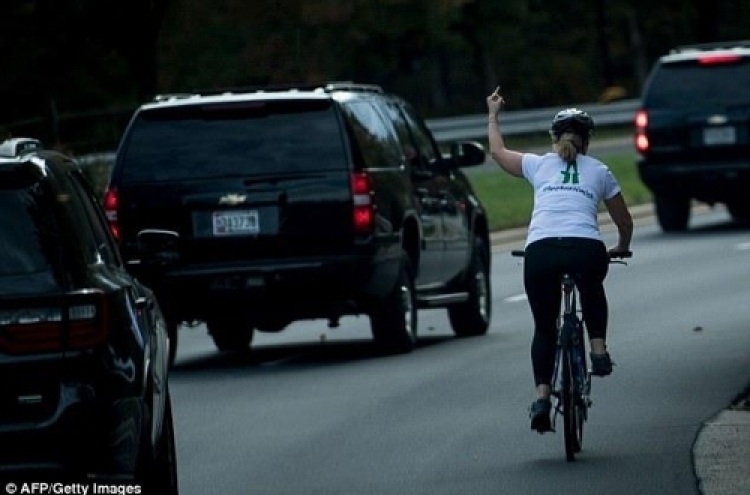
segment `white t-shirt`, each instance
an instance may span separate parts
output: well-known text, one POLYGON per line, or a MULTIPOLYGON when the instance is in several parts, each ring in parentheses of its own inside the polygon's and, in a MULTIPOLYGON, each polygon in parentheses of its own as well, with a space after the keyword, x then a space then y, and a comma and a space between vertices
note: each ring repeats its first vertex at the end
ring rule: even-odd
POLYGON ((581 237, 602 240, 597 218, 599 206, 603 200, 611 198, 621 191, 617 180, 605 164, 587 155, 579 154, 574 165, 567 165, 555 152, 542 155, 525 153, 522 158, 522 169, 524 177, 530 182, 534 191, 534 206, 527 236, 526 245, 538 240, 551 237, 581 237))

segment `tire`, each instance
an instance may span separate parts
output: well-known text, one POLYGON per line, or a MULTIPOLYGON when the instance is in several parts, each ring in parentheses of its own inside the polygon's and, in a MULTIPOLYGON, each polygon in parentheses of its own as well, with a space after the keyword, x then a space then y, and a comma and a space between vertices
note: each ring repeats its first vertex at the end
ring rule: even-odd
POLYGON ((575 460, 575 454, 581 450, 582 419, 580 416, 579 404, 577 402, 576 384, 573 374, 573 364, 570 350, 563 349, 562 354, 562 386, 561 395, 564 436, 565 450, 567 461, 571 462, 575 460))
POLYGON ((665 232, 681 232, 687 229, 690 216, 690 198, 678 197, 669 197, 658 195, 655 198, 655 208, 658 222, 661 228, 665 232))
POLYGON ((408 256, 403 252, 398 279, 391 293, 382 300, 377 303, 370 313, 371 328, 375 344, 386 353, 393 354, 410 353, 416 345, 418 320, 413 271, 408 256))
POLYGON ((469 298, 466 302, 449 306, 448 311, 449 320, 455 335, 459 337, 467 337, 485 335, 489 328, 492 312, 491 274, 489 272, 489 262, 485 253, 485 243, 481 238, 475 238, 472 253, 465 279, 465 285, 464 289, 469 293, 469 298))
POLYGON ((207 322, 208 330, 218 350, 222 352, 243 352, 249 350, 253 338, 254 330, 251 324, 241 319, 236 320, 213 320, 207 322))
POLYGON ((141 458, 139 462, 139 472, 137 479, 144 489, 143 493, 156 493, 168 495, 179 495, 178 484, 177 463, 174 426, 170 393, 167 393, 161 436, 158 442, 154 453, 151 448, 150 435, 150 427, 144 429, 141 447, 141 458))
POLYGON ((588 419, 588 405, 589 407, 588 399, 590 391, 590 378, 588 375, 588 369, 585 356, 585 348, 583 340, 583 334, 582 332, 576 346, 576 353, 580 357, 580 361, 576 363, 578 378, 574 382, 574 386, 576 391, 575 400, 576 415, 575 416, 576 422, 575 424, 577 436, 576 454, 582 450, 583 440, 584 424, 588 419), (582 383, 578 382, 585 379, 588 382, 582 383), (581 394, 585 394, 584 398, 581 394))
POLYGON ((167 321, 166 325, 166 329, 169 340, 169 352, 168 356, 169 362, 169 367, 172 368, 175 362, 178 342, 178 337, 179 323, 171 321, 167 321))

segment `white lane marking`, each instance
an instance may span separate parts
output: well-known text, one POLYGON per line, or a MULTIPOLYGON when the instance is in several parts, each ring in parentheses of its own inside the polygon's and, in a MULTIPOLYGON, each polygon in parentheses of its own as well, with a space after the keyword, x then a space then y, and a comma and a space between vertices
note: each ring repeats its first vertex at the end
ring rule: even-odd
POLYGON ((737 244, 735 247, 736 250, 741 250, 739 251, 746 250, 750 250, 750 242, 745 242, 743 243, 737 244))
POLYGON ((508 302, 512 302, 510 303, 516 302, 525 301, 527 298, 526 294, 520 294, 508 297, 503 301, 508 302))

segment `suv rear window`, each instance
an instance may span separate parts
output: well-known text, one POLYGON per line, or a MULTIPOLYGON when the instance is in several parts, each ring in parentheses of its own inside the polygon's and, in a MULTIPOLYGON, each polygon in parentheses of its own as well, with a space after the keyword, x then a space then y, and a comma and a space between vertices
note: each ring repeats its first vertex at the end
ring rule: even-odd
POLYGON ((57 231, 54 212, 49 201, 49 194, 42 193, 38 184, 26 189, 14 189, 0 188, 0 253, 0 294, 17 294, 27 292, 46 292, 59 290, 55 277, 54 267, 59 265, 59 246, 55 235, 57 231))
POLYGON ((175 180, 250 175, 270 173, 276 174, 347 168, 345 147, 336 111, 330 100, 286 100, 282 101, 242 102, 196 105, 144 110, 139 114, 131 127, 121 159, 123 182, 175 180))
POLYGON ((745 58, 733 63, 700 65, 697 61, 674 63, 665 63, 656 69, 644 100, 645 105, 652 108, 665 107, 684 106, 684 102, 716 104, 733 106, 740 105, 750 105, 750 59, 745 58))

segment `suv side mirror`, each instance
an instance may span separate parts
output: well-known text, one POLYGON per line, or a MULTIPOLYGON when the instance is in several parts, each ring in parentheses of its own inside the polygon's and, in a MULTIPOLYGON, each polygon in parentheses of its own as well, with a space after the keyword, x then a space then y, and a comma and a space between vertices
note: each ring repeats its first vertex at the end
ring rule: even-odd
POLYGON ((461 142, 453 143, 450 148, 450 154, 458 167, 469 167, 483 164, 487 159, 485 149, 480 143, 473 141, 463 141, 461 142))
POLYGON ((180 256, 179 243, 180 237, 178 233, 173 231, 154 229, 146 229, 138 232, 137 237, 138 250, 141 256, 143 264, 149 267, 163 267, 175 264, 179 261, 180 256))

